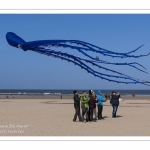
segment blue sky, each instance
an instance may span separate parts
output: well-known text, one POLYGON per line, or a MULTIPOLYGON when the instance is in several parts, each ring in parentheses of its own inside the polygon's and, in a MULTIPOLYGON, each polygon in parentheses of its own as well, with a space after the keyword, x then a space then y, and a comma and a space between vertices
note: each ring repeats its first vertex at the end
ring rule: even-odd
MULTIPOLYGON (((142 14, 130 15, 132 14, 112 14, 108 15, 104 14, 62 14, 58 15, 52 14, 45 15, 35 14, 19 14, 21 15, 9 14, 3 15, 2 13, 0 16, 0 70, 0 89, 149 89, 149 87, 139 84, 129 84, 129 85, 110 82, 106 81, 87 73, 86 71, 75 65, 61 60, 43 55, 30 51, 25 52, 21 50, 10 46, 7 42, 5 38, 7 32, 14 32, 26 41, 28 41, 58 39, 71 40, 80 40, 91 43, 100 47, 117 52, 127 52, 133 50, 139 46, 145 44, 140 50, 135 53, 137 55, 150 53, 150 15, 142 14)), ((137 70, 128 66, 102 65, 110 69, 113 69, 131 76, 137 78, 150 81, 150 75, 140 72, 137 70)), ((101 55, 89 53, 91 55, 100 57, 100 59, 111 62, 138 62, 147 68, 147 72, 150 73, 150 67, 149 60, 150 56, 139 58, 129 58, 123 59, 117 58, 112 58, 101 55)), ((64 49, 60 48, 59 50, 72 53, 77 53, 70 49, 64 49)), ((107 73, 103 70, 97 70, 103 73, 107 73)))

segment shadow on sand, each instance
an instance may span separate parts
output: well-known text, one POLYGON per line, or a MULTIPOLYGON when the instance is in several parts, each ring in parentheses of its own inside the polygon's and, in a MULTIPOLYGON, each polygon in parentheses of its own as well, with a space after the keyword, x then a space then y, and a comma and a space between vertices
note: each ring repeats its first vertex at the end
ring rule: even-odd
POLYGON ((57 105, 62 104, 75 104, 73 103, 60 103, 57 101, 45 101, 47 102, 42 102, 40 103, 49 104, 59 104, 57 105))
MULTIPOLYGON (((105 120, 103 119, 108 118, 108 116, 104 116, 99 120, 105 120)), ((98 119, 97 120, 98 122, 98 119)))
POLYGON ((116 118, 119 118, 123 116, 117 115, 116 118))

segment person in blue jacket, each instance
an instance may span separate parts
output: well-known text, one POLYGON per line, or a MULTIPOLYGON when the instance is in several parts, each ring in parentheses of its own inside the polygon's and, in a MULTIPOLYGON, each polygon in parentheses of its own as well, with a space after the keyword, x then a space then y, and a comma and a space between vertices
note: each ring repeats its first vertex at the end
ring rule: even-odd
POLYGON ((103 119, 102 116, 103 107, 103 103, 105 100, 101 94, 101 90, 98 90, 98 94, 96 98, 98 101, 97 105, 98 107, 98 120, 103 119))

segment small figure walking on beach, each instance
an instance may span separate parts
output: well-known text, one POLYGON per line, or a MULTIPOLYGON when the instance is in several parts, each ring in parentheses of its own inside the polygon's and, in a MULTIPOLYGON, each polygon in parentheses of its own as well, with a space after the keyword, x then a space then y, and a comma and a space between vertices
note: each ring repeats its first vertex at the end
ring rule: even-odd
POLYGON ((84 115, 86 115, 86 119, 85 122, 88 122, 88 110, 89 106, 88 101, 89 101, 87 97, 86 96, 86 91, 83 91, 82 95, 80 96, 80 100, 82 104, 81 103, 82 113, 82 122, 84 122, 84 115))
POLYGON ((110 94, 105 94, 105 101, 110 100, 110 94))
POLYGON ((79 121, 83 121, 82 120, 80 112, 80 99, 77 91, 75 90, 72 92, 74 93, 73 100, 74 98, 74 103, 75 113, 73 121, 75 122, 77 118, 78 115, 79 121))
POLYGON ((101 94, 101 90, 98 90, 98 94, 96 99, 98 100, 97 107, 98 105, 98 120, 104 119, 102 117, 103 106, 103 102, 105 102, 105 100, 101 94))
POLYGON ((120 93, 117 94, 114 90, 111 95, 111 99, 110 102, 113 108, 112 114, 112 118, 116 118, 116 115, 119 104, 120 93))
POLYGON ((62 98, 62 93, 60 96, 61 100, 62 98))

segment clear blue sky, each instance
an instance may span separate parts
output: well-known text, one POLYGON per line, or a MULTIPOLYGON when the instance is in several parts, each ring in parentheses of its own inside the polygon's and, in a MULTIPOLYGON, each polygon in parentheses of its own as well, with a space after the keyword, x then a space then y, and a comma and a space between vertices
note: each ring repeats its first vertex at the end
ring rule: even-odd
MULTIPOLYGON (((144 43, 146 45, 134 54, 138 55, 150 53, 150 15, 126 15, 112 14, 108 15, 102 14, 93 15, 87 14, 78 15, 68 14, 63 14, 57 15, 53 14, 45 15, 22 14, 18 15, 9 14, 3 15, 1 13, 0 18, 0 89, 148 89, 150 87, 139 84, 134 85, 119 84, 106 81, 87 73, 86 71, 75 65, 61 60, 43 55, 30 51, 25 52, 20 49, 15 48, 8 45, 5 36, 7 32, 14 32, 26 41, 57 39, 62 39, 66 40, 68 39, 85 41, 109 50, 117 52, 127 52, 133 50, 144 43)), ((137 78, 150 81, 150 75, 138 71, 128 66, 102 65, 104 66, 137 78)), ((150 73, 150 56, 137 59, 133 58, 121 59, 112 58, 101 55, 98 55, 102 60, 113 62, 137 62, 146 67, 148 72, 150 73)), ((59 50, 72 53, 75 53, 70 49, 60 49, 59 50)), ((94 57, 98 54, 93 54, 94 57)), ((103 73, 103 70, 98 70, 103 73)))

